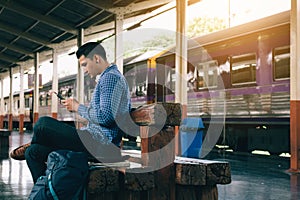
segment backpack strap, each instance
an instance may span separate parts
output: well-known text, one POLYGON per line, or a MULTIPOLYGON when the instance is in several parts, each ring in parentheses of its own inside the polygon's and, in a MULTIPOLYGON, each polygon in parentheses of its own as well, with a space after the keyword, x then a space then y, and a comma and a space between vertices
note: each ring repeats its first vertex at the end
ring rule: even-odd
POLYGON ((50 192, 54 200, 59 200, 59 199, 54 190, 52 183, 51 177, 52 173, 49 173, 48 178, 48 184, 50 192))

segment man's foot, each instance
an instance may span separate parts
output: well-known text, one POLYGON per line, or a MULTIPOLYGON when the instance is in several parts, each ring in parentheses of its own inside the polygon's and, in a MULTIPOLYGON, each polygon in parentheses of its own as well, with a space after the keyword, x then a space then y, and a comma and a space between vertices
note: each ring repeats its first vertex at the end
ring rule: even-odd
POLYGON ((10 152, 10 156, 12 159, 19 160, 25 160, 25 152, 27 148, 32 144, 30 143, 26 143, 28 144, 24 144, 18 147, 12 151, 10 152))

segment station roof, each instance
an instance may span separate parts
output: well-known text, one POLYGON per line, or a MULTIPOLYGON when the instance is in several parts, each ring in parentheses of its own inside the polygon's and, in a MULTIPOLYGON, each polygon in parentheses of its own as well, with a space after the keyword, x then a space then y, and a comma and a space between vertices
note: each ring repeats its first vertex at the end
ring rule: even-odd
POLYGON ((78 30, 82 28, 85 29, 90 27, 102 25, 108 23, 114 22, 116 14, 123 14, 124 19, 136 16, 150 12, 172 1, 173 0, 29 0, 0 0, 0 73, 8 72, 10 68, 18 66, 20 62, 25 62, 34 58, 34 52, 41 52, 52 49, 54 44, 59 44, 63 42, 76 39, 78 34, 78 30))

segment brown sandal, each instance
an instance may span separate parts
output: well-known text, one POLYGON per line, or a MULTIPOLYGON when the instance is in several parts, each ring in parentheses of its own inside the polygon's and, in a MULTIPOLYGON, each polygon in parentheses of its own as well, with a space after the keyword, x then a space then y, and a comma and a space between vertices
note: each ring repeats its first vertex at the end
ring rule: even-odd
POLYGON ((12 151, 10 152, 10 156, 12 159, 19 160, 25 160, 25 152, 27 148, 32 144, 30 143, 26 143, 28 144, 24 144, 18 147, 12 151))

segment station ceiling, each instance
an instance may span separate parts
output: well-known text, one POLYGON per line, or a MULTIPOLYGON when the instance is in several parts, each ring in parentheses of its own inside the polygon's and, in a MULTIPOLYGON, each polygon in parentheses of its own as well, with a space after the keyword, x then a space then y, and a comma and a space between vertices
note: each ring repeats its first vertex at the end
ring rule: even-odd
POLYGON ((63 42, 76 39, 78 34, 78 30, 82 28, 85 29, 89 27, 102 25, 108 23, 114 22, 116 14, 120 13, 124 15, 124 19, 136 16, 150 12, 172 1, 173 0, 0 0, 0 73, 8 72, 10 68, 18 66, 20 62, 25 62, 34 58, 34 53, 53 49, 53 44, 59 44, 63 42))

